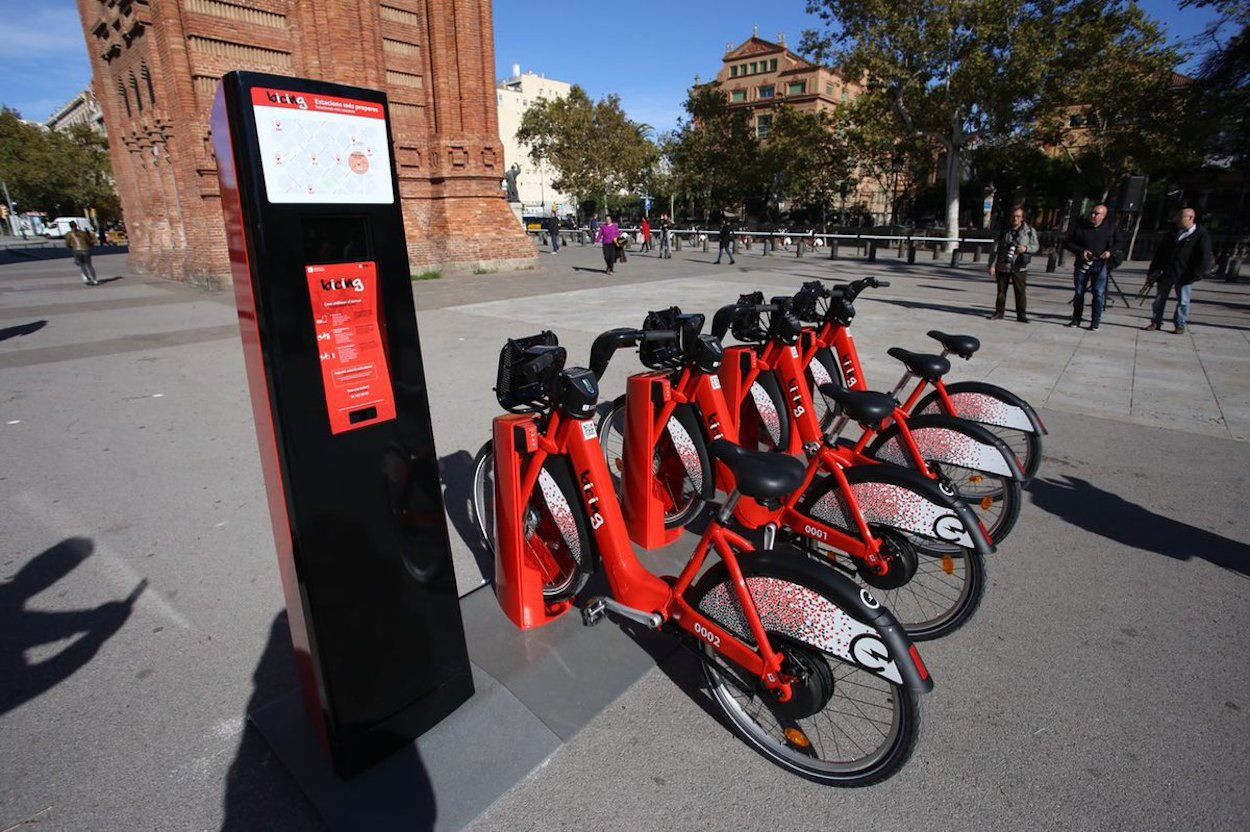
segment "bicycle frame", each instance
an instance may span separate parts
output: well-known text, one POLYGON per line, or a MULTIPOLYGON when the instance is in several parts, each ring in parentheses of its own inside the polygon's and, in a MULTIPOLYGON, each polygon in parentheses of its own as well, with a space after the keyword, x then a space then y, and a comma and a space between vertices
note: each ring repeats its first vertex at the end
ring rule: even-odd
POLYGON ((570 602, 547 605, 542 596, 541 574, 526 560, 522 537, 523 515, 544 463, 551 456, 567 457, 574 469, 583 501, 577 510, 585 511, 613 599, 629 607, 656 615, 707 644, 731 662, 754 675, 783 702, 791 697, 790 685, 781 670, 782 654, 772 649, 737 559, 737 552, 751 550, 751 543, 714 520, 708 527, 681 575, 671 583, 647 571, 636 558, 619 504, 613 499, 611 481, 593 422, 566 418, 554 410, 542 426, 539 414, 500 416, 494 420, 497 592, 503 612, 521 629, 531 629, 549 623, 569 610, 570 602), (713 549, 726 566, 736 596, 758 651, 691 606, 684 596, 713 549))
MULTIPOLYGON (((718 376, 687 366, 681 370, 674 385, 666 372, 635 374, 627 384, 624 493, 623 512, 633 540, 646 549, 675 540, 680 530, 663 530, 663 508, 650 489, 654 447, 679 404, 695 404, 707 438, 736 441, 736 428, 718 376)), ((736 501, 733 516, 747 528, 756 529, 776 524, 830 546, 879 571, 886 566, 879 555, 882 542, 873 535, 841 467, 846 464, 843 450, 823 445, 809 461, 804 483, 782 504, 771 508, 745 496, 736 501), (837 478, 859 537, 853 536, 797 510, 798 502, 822 472, 837 478)), ((714 468, 717 489, 728 494, 734 490, 733 476, 724 464, 716 461, 714 468)))

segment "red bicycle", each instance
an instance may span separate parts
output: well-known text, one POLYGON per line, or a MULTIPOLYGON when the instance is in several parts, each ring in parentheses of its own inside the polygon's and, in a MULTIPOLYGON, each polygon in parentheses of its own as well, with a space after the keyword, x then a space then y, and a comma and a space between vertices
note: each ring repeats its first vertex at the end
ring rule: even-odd
MULTIPOLYGON (((720 375, 728 396, 765 374, 773 376, 788 400, 784 418, 791 423, 789 451, 812 456, 823 444, 835 445, 848 465, 885 461, 912 468, 968 502, 995 545, 1005 540, 1017 521, 1022 503, 1022 474, 1014 452, 1001 439, 981 425, 943 414, 909 416, 892 395, 844 388, 831 381, 814 386, 814 338, 801 345, 805 332, 793 311, 791 297, 776 297, 765 305, 761 292, 741 296, 738 303, 720 309, 713 323, 714 335, 729 331, 748 345, 727 348, 720 375), (847 414, 838 422, 832 422, 834 406, 845 410, 852 401, 874 401, 883 418, 857 419, 862 429, 857 442, 842 441, 841 435, 851 419, 847 414), (824 418, 818 415, 817 400, 825 406, 824 418), (760 322, 765 315, 769 318, 766 326, 760 322)), ((890 353, 905 360, 911 370, 926 379, 938 379, 950 368, 945 357, 916 355, 895 348, 890 353)), ((739 420, 748 421, 753 412, 740 397, 739 420)))
MULTIPOLYGON (((979 604, 985 588, 984 554, 992 550, 970 509, 935 481, 902 467, 860 459, 847 447, 822 444, 810 455, 801 485, 783 500, 737 500, 734 517, 747 528, 763 530, 766 543, 779 533, 783 540, 842 569, 878 591, 914 640, 933 638, 951 632, 968 620, 979 604)), ((651 549, 677 537, 661 533, 690 517, 718 490, 731 494, 736 484, 732 472, 723 462, 727 452, 717 444, 737 441, 734 408, 726 402, 717 373, 722 354, 717 337, 699 334, 704 316, 683 314, 676 307, 648 314, 642 330, 613 330, 640 344, 642 362, 655 371, 630 377, 625 394, 601 418, 599 425, 606 460, 623 503, 625 521, 635 543, 651 549), (643 338, 652 331, 679 331, 680 346, 657 349, 643 338)), ((843 409, 866 422, 879 422, 891 412, 883 408, 880 394, 848 393, 843 409)))
MULTIPOLYGON (((493 491, 497 596, 504 611, 519 628, 540 626, 567 612, 584 575, 602 566, 610 594, 584 602, 583 622, 592 626, 609 613, 649 628, 667 631, 696 646, 712 698, 737 736, 782 768, 826 785, 864 786, 887 778, 905 763, 917 741, 920 718, 918 695, 932 689, 932 679, 902 627, 879 601, 848 579, 784 546, 753 551, 748 541, 725 527, 739 499, 782 500, 803 482, 803 465, 787 455, 745 452, 719 440, 711 451, 732 474, 737 486, 712 519, 680 576, 659 577, 646 570, 634 555, 592 419, 598 394, 596 374, 584 368, 564 369, 565 353, 552 333, 507 342, 501 353, 496 395, 508 415, 496 417, 493 427, 493 491), (713 551, 720 560, 697 577, 713 551)), ((648 333, 648 341, 671 340, 672 334, 648 333)))
MULTIPOLYGON (((1026 484, 1037 472, 1042 458, 1042 437, 1047 432, 1041 419, 1026 401, 1002 387, 982 382, 964 381, 947 384, 941 378, 949 369, 948 355, 954 354, 968 361, 981 347, 977 337, 930 330, 927 334, 943 345, 940 356, 921 355, 894 347, 888 353, 904 363, 906 370, 891 394, 898 398, 914 379, 917 384, 903 401, 902 410, 909 415, 942 414, 982 425, 1006 443, 1017 459, 1026 484)), ((827 288, 819 281, 806 282, 793 299, 792 310, 797 319, 815 326, 804 328, 799 338, 799 349, 811 388, 834 382, 853 390, 868 389, 849 326, 855 317, 854 300, 867 288, 885 287, 889 284, 871 277, 827 288)), ((831 402, 819 398, 815 403, 822 428, 830 426, 834 417, 831 402)))

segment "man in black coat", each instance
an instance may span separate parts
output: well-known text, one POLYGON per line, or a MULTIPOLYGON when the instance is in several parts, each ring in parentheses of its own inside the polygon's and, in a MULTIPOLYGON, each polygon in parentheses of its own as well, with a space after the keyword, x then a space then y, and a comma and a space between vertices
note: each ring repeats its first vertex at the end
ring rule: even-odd
POLYGON ((1212 247, 1209 234, 1196 224, 1196 215, 1194 209, 1186 208, 1180 211, 1177 218, 1177 231, 1166 234, 1158 245, 1148 269, 1148 275, 1156 280, 1156 295, 1152 309, 1152 322, 1144 329, 1154 331, 1161 329, 1168 296, 1175 292, 1177 302, 1173 319, 1176 334, 1183 334, 1186 330, 1193 284, 1204 277, 1212 267, 1212 247))
POLYGON ((730 265, 735 264, 732 242, 733 238, 733 231, 728 219, 723 219, 718 234, 718 251, 716 264, 720 264, 722 255, 728 254, 730 265))
POLYGON ((1098 331, 1105 302, 1109 272, 1113 265, 1113 260, 1120 243, 1118 230, 1113 223, 1107 220, 1108 209, 1106 205, 1098 204, 1091 210, 1089 222, 1079 222, 1068 234, 1065 240, 1065 248, 1075 254, 1073 312, 1068 327, 1079 326, 1082 320, 1084 307, 1084 296, 1087 289, 1092 289, 1090 331, 1098 331))

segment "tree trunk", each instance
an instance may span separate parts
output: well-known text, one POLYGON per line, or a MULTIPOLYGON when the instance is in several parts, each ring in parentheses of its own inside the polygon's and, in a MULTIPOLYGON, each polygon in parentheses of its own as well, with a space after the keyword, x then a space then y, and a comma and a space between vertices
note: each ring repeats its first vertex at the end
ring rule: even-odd
MULTIPOLYGON (((947 149, 946 182, 946 236, 950 238, 958 238, 959 234, 960 193, 961 166, 958 152, 953 146, 947 149)), ((958 245, 958 242, 947 242, 944 250, 948 253, 953 252, 958 245)))

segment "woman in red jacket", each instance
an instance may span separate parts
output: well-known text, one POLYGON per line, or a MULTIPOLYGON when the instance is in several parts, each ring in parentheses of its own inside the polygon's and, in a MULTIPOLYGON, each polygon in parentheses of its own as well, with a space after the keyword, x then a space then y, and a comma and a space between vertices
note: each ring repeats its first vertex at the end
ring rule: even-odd
POLYGON ((640 251, 651 251, 651 227, 647 218, 645 216, 641 222, 640 228, 642 239, 642 243, 640 251))

